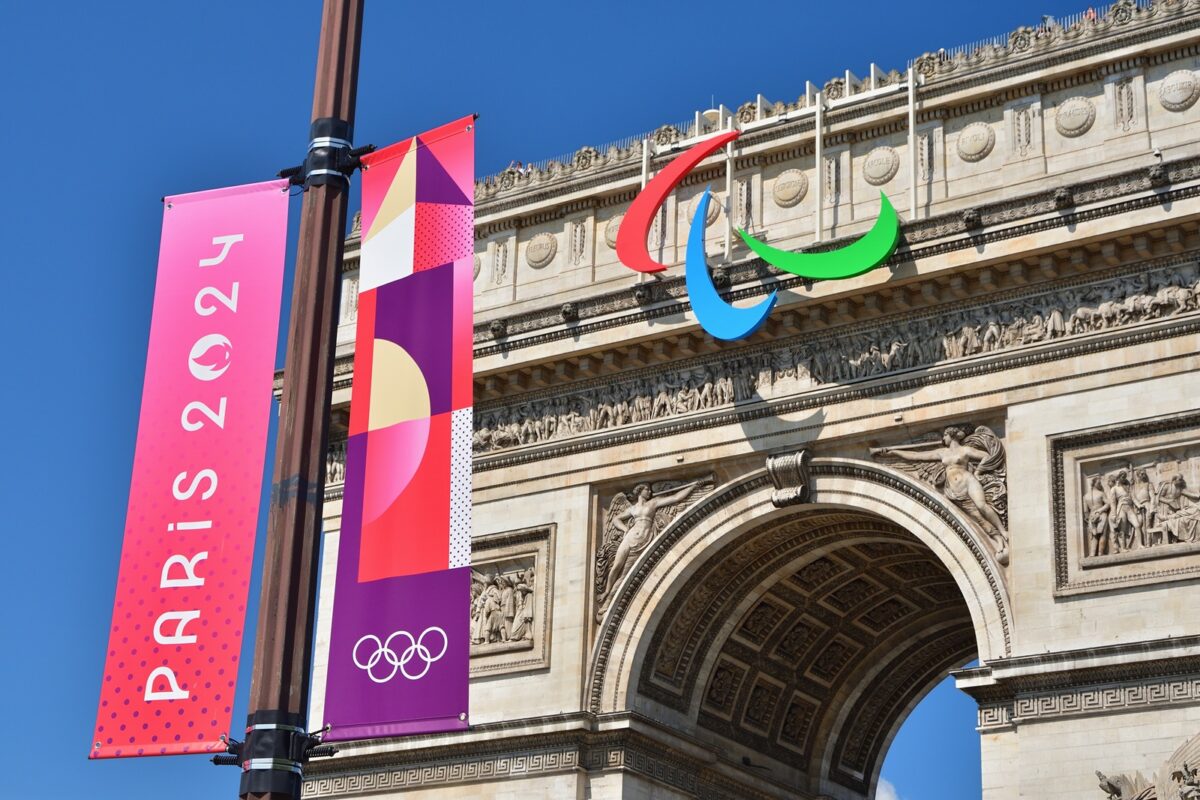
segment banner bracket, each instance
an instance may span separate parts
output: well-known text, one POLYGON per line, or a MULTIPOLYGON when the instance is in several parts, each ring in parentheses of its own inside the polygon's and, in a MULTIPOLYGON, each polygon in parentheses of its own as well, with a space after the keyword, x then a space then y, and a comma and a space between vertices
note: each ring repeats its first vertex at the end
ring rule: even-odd
POLYGON ((310 127, 310 140, 306 157, 302 164, 280 170, 278 177, 288 179, 290 184, 308 186, 329 184, 344 181, 348 186, 350 175, 362 166, 360 157, 376 150, 375 146, 370 144, 355 148, 351 145, 352 127, 348 121, 335 117, 323 117, 314 119, 310 127))

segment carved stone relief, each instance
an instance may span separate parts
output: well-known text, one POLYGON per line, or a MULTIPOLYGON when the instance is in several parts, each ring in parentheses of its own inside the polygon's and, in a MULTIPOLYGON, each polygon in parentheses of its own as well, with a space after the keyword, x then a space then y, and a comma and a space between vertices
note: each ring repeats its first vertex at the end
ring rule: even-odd
POLYGON ((1007 481, 1006 452, 1002 442, 989 427, 963 425, 949 427, 903 447, 884 447, 870 449, 873 459, 913 476, 936 489, 965 512, 990 541, 998 563, 1008 565, 1007 498, 1007 481))
POLYGON ((1168 557, 1182 550, 1200 550, 1186 546, 1200 544, 1200 449, 1199 443, 1190 447, 1172 448, 1109 458, 1080 465, 1082 493, 1081 525, 1085 533, 1084 548, 1080 555, 1080 565, 1085 568, 1121 561, 1168 557))
POLYGON ((919 135, 918 140, 918 163, 920 181, 927 182, 933 178, 934 170, 934 139, 933 132, 931 131, 919 135))
POLYGON ((881 146, 873 149, 869 152, 864 160, 863 169, 864 178, 870 185, 877 186, 885 184, 894 178, 898 171, 900 164, 900 159, 894 148, 886 146, 881 146))
POLYGON ((607 223, 604 230, 604 239, 609 248, 615 249, 619 228, 625 214, 618 214, 610 219, 607 223))
POLYGON ((995 142, 995 132, 991 125, 983 122, 975 122, 966 126, 959 135, 957 146, 958 155, 966 162, 980 162, 991 153, 995 142))
POLYGON ((1115 82, 1113 86, 1114 96, 1114 122, 1116 127, 1123 132, 1128 132, 1136 125, 1136 111, 1135 96, 1132 77, 1125 77, 1115 82))
POLYGON ((529 266, 535 269, 540 269, 550 264, 557 252, 557 239, 553 234, 546 232, 541 232, 532 237, 526 247, 526 261, 529 266))
POLYGON ((1032 144, 1033 136, 1033 120, 1034 112, 1032 106, 1027 104, 1013 109, 1011 117, 1011 138, 1013 153, 1023 157, 1028 155, 1032 144))
POLYGON ((749 176, 736 181, 736 204, 734 216, 734 224, 735 228, 748 229, 752 227, 752 181, 749 176))
POLYGON ((595 586, 594 600, 597 619, 602 618, 616 590, 639 554, 689 505, 715 489, 714 475, 709 475, 686 481, 670 480, 638 484, 629 493, 617 491, 607 505, 597 543, 594 578, 595 586))
POLYGON ((1160 86, 1158 94, 1160 104, 1165 109, 1172 112, 1182 112, 1191 107, 1200 97, 1200 78, 1191 70, 1184 69, 1170 73, 1163 80, 1160 86))
POLYGON ((797 169, 790 169, 781 173, 775 180, 772 192, 773 199, 777 206, 784 208, 790 208, 799 204, 807 194, 809 181, 805 173, 797 169))
POLYGON ((824 171, 824 199, 827 204, 836 204, 840 196, 840 157, 835 156, 825 156, 824 171))
POLYGON ((882 322, 875 326, 812 336, 801 342, 732 351, 685 366, 654 369, 625 379, 608 379, 582 389, 504 403, 481 404, 475 416, 474 451, 479 454, 531 445, 801 393, 824 385, 864 379, 948 361, 1173 317, 1200 309, 1200 267, 1190 262, 1175 266, 1149 269, 1067 288, 1034 290, 1017 298, 882 322))
POLYGON ((492 283, 497 286, 503 285, 507 272, 507 263, 508 247, 507 242, 498 242, 494 244, 492 264, 492 283))
POLYGON ((1080 434, 1063 435, 1050 440, 1054 473, 1055 549, 1057 589, 1099 591, 1112 586, 1158 582, 1200 573, 1200 415, 1192 414, 1127 424, 1080 434))
MULTIPOLYGON (((716 222, 723 208, 723 200, 715 191, 711 196, 707 210, 705 220, 706 227, 711 225, 716 222)), ((702 192, 691 199, 687 207, 687 222, 690 223, 694 218, 699 207, 700 200, 702 196, 702 192)))
POLYGON ((577 266, 584 263, 587 244, 587 219, 579 219, 571 222, 570 227, 570 246, 569 261, 571 266, 577 266))
POLYGON ((472 544, 470 627, 471 674, 494 674, 546 667, 549 662, 550 629, 552 590, 554 525, 475 537, 472 544))
POLYGON ((481 266, 482 264, 480 256, 478 254, 474 255, 473 268, 473 280, 477 280, 481 271, 481 266))
POLYGON ((1091 100, 1085 97, 1074 97, 1066 100, 1059 105, 1055 115, 1055 127, 1060 135, 1070 138, 1078 137, 1088 132, 1094 123, 1096 111, 1094 105, 1091 100))
POLYGON ((1108 800, 1200 800, 1200 735, 1196 735, 1180 746, 1152 775, 1152 779, 1147 779, 1140 771, 1132 773, 1108 775, 1096 769, 1096 775, 1099 780, 1099 789, 1105 793, 1108 800))

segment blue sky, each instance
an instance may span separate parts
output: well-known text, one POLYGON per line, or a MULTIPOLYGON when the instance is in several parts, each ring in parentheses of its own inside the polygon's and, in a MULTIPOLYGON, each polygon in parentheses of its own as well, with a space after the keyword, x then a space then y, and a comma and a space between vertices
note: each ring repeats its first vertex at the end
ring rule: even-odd
MULTIPOLYGON (((237 772, 196 756, 87 763, 128 493, 161 220, 160 196, 263 179, 302 159, 307 134, 320 10, 319 1, 5 3, 5 46, 0 49, 8 189, 0 194, 6 274, 16 285, 4 293, 4 337, 13 346, 2 401, 10 439, 4 505, 9 522, 0 575, 9 607, 0 624, 0 702, 9 736, 0 753, 0 796, 18 798, 138 798, 159 796, 168 786, 179 800, 236 796, 237 772)), ((862 76, 871 61, 898 70, 920 53, 971 41, 1081 8, 1051 0, 964 5, 960 0, 917 3, 609 2, 602 4, 464 2, 419 4, 367 0, 356 142, 382 145, 473 111, 478 112, 478 173, 573 151, 686 118, 715 100, 733 108, 761 92, 771 100, 790 99, 848 68, 862 76)), ((889 753, 883 774, 903 800, 968 800, 979 795, 979 759, 972 701, 943 684, 916 710, 889 753)), ((241 675, 234 725, 244 720, 248 675, 241 675)))

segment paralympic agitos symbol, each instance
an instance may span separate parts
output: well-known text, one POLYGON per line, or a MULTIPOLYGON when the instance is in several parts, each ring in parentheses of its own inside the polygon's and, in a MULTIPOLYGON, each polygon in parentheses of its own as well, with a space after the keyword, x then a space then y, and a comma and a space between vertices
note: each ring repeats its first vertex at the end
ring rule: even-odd
MULTIPOLYGON (((817 253, 792 253, 768 246, 739 228, 738 233, 751 250, 768 263, 786 272, 810 279, 845 279, 864 273, 883 263, 893 252, 898 242, 899 226, 897 215, 886 195, 881 192, 880 214, 870 231, 853 243, 835 250, 817 253)), ((712 337, 723 340, 735 340, 750 336, 764 322, 777 300, 776 290, 754 307, 735 307, 720 296, 708 272, 704 246, 704 223, 711 194, 706 187, 691 224, 685 257, 685 278, 688 294, 698 322, 712 337)), ((684 176, 711 153, 738 137, 739 131, 730 131, 699 143, 670 162, 635 198, 618 229, 616 252, 621 263, 639 272, 652 273, 665 270, 666 266, 653 260, 645 245, 655 213, 684 176)))

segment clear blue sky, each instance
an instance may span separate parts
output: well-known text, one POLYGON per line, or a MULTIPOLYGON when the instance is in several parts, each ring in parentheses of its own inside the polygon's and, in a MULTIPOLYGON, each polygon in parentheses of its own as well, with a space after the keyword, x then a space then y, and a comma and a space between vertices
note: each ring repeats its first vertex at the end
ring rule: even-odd
MULTIPOLYGON (((87 763, 127 501, 161 221, 160 196, 263 179, 301 159, 307 139, 320 1, 96 2, 5 2, 0 119, 7 140, 0 214, 5 250, 4 334, 11 347, 3 395, 10 471, 3 483, 8 532, 0 572, 7 612, 0 623, 0 704, 8 739, 0 751, 0 796, 7 798, 150 798, 169 790, 182 800, 235 797, 238 773, 196 756, 87 763)), ((710 97, 733 108, 761 92, 772 100, 792 98, 848 68, 862 75, 871 61, 898 70, 920 53, 997 34, 1081 7, 1053 0, 969 4, 939 0, 914 4, 761 2, 419 3, 367 0, 356 141, 383 145, 472 111, 479 113, 477 170, 482 174, 650 129, 709 106, 710 97)), ((967 800, 980 796, 973 702, 944 684, 914 713, 890 753, 883 773, 903 800, 967 800)), ((244 721, 248 677, 242 670, 234 726, 244 721)))

